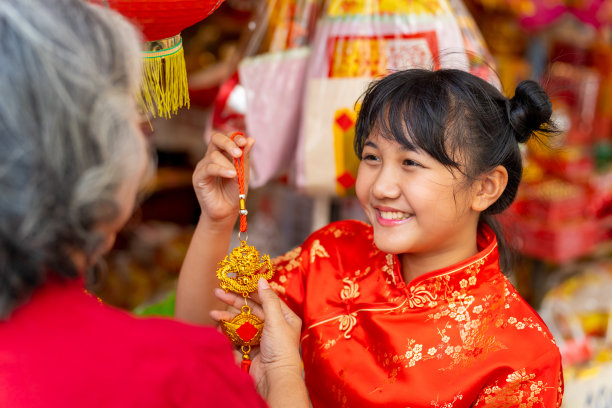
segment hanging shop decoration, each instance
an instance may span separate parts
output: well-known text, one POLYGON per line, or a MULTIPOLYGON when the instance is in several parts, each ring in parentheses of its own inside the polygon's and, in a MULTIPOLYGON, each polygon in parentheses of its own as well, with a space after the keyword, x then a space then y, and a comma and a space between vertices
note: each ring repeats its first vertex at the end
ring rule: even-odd
POLYGON ((187 78, 181 34, 182 30, 204 19, 217 9, 223 0, 89 0, 93 3, 109 7, 120 13, 141 29, 145 42, 143 46, 143 73, 142 90, 139 101, 143 109, 154 117, 164 117, 168 118, 177 113, 178 109, 184 106, 189 107, 189 99, 187 78))
MULTIPOLYGON (((235 248, 220 262, 216 274, 220 281, 220 285, 226 292, 231 291, 244 297, 245 305, 241 307, 241 312, 231 320, 221 322, 221 328, 234 345, 241 348, 242 356, 241 368, 248 372, 250 367, 251 361, 250 357, 251 347, 259 344, 264 324, 255 314, 251 313, 251 309, 247 302, 249 294, 257 290, 257 285, 260 278, 269 279, 273 276, 274 272, 273 266, 268 255, 260 256, 256 248, 247 244, 248 237, 246 216, 248 212, 246 208, 246 199, 244 169, 244 157, 234 159, 238 177, 239 191, 240 225, 240 231, 238 235, 240 242, 240 246, 235 248)), ((241 132, 237 132, 232 135, 232 139, 239 135, 244 136, 241 132)))

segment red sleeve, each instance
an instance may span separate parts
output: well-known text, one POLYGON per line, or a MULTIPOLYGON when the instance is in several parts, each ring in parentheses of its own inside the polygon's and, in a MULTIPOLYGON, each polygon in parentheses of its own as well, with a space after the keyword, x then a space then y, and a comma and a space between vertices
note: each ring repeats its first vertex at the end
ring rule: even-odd
POLYGON ((304 249, 304 244, 272 260, 275 268, 275 273, 273 277, 270 281, 271 286, 281 298, 300 318, 304 319, 305 280, 306 276, 305 272, 308 265, 308 251, 304 249))
POLYGON ((490 408, 497 408, 514 406, 519 407, 529 407, 548 408, 561 406, 563 391, 563 378, 560 354, 556 352, 546 354, 525 367, 509 373, 505 372, 492 380, 487 386, 482 389, 474 405, 475 408, 483 407, 490 408))
MULTIPOLYGON (((342 272, 347 266, 341 254, 356 251, 373 251, 373 246, 367 225, 358 221, 338 221, 330 224, 311 234, 302 245, 272 260, 275 267, 275 275, 270 281, 270 285, 295 313, 305 322, 309 316, 305 315, 314 313, 318 316, 322 310, 328 308, 327 301, 336 298, 342 287, 342 272)), ((356 256, 350 259, 357 270, 363 267, 363 258, 356 256)))

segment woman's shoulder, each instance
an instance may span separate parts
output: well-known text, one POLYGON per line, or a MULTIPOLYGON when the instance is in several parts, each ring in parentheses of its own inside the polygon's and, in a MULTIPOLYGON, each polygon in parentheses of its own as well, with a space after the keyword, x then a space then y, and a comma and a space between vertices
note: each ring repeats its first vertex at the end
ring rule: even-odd
POLYGON ((194 325, 169 318, 155 317, 142 318, 131 316, 133 321, 132 325, 137 332, 136 339, 140 339, 141 344, 132 344, 137 356, 144 357, 133 362, 134 371, 144 377, 151 376, 148 370, 154 368, 152 383, 157 383, 166 389, 167 395, 193 402, 193 406, 221 404, 225 402, 233 406, 248 406, 247 401, 252 406, 264 406, 261 400, 255 393, 251 378, 243 373, 236 363, 231 342, 214 327, 194 325))
POLYGON ((152 316, 144 317, 137 316, 129 312, 121 310, 112 310, 108 312, 115 314, 117 325, 126 334, 128 333, 135 342, 141 342, 142 347, 163 348, 169 346, 179 346, 186 352, 192 350, 202 354, 202 346, 213 354, 222 351, 231 351, 229 344, 222 334, 213 327, 196 325, 167 317, 156 317, 152 316))

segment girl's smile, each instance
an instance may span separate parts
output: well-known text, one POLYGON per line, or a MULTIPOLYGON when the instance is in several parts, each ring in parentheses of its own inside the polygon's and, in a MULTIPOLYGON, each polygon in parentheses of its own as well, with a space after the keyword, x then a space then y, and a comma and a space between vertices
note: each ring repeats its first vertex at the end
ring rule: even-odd
POLYGON ((413 216, 412 214, 404 212, 388 207, 379 207, 375 209, 376 217, 376 221, 382 225, 389 226, 402 224, 408 222, 413 216))

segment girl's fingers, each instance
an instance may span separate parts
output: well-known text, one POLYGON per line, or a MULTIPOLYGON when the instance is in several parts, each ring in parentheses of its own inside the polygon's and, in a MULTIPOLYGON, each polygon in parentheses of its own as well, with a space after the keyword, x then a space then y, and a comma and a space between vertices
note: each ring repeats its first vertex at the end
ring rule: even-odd
POLYGON ((243 152, 245 156, 245 158, 247 158, 251 151, 256 140, 250 137, 246 139, 245 139, 243 152))
POLYGON ((235 312, 217 310, 214 310, 210 311, 210 317, 217 322, 221 322, 219 321, 224 320, 228 321, 231 320, 236 316, 235 312))
MULTIPOLYGON (((215 288, 214 293, 217 298, 226 304, 239 310, 245 305, 244 297, 238 295, 233 293, 226 293, 223 289, 219 288, 215 288)), ((262 319, 264 318, 263 308, 256 302, 249 298, 247 301, 248 306, 251 308, 251 313, 262 319)))
POLYGON ((252 139, 251 138, 247 138, 244 136, 238 135, 232 140, 240 147, 245 148, 245 147, 248 143, 248 139, 252 139))
POLYGON ((211 139, 211 143, 217 150, 222 151, 228 153, 232 157, 237 158, 242 155, 242 151, 240 148, 246 141, 243 137, 238 137, 233 140, 229 137, 221 133, 214 133, 211 139))
POLYGON ((215 163, 221 165, 227 166, 229 168, 233 168, 235 167, 234 160, 233 158, 229 157, 224 153, 220 151, 213 151, 207 161, 207 162, 211 163, 215 163))
POLYGON ((226 165, 217 163, 211 163, 206 164, 205 169, 207 176, 212 177, 232 178, 236 177, 236 172, 235 168, 231 167, 227 167, 226 165))

